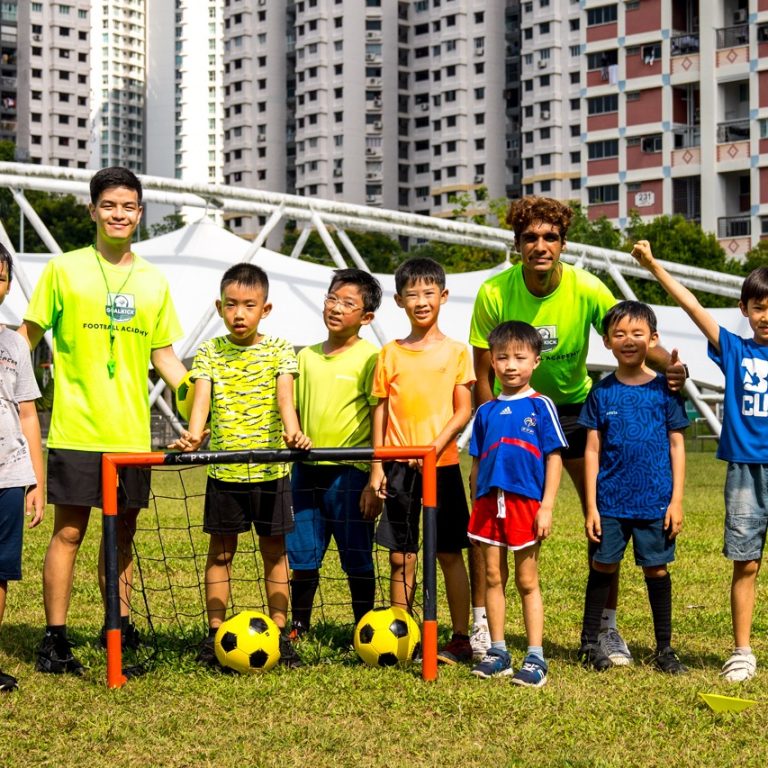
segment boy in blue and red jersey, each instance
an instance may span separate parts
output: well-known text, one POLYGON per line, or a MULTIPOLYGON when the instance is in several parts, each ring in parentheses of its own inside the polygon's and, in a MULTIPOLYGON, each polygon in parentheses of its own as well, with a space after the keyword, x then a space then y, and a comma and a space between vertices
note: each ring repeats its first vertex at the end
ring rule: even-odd
POLYGON ((496 327, 488 337, 492 367, 502 387, 501 394, 477 408, 470 447, 473 463, 470 482, 474 504, 467 535, 483 550, 487 586, 486 609, 492 645, 471 672, 481 678, 511 675, 514 684, 541 688, 546 682, 548 667, 543 655, 543 607, 538 578, 538 559, 541 541, 550 535, 552 520, 552 510, 562 471, 561 451, 567 444, 552 400, 535 392, 529 385, 531 375, 540 362, 542 338, 536 329, 523 321, 507 321, 496 327), (521 668, 514 674, 504 638, 506 604, 505 591, 508 575, 507 552, 514 552, 515 582, 521 597, 528 649, 521 668))

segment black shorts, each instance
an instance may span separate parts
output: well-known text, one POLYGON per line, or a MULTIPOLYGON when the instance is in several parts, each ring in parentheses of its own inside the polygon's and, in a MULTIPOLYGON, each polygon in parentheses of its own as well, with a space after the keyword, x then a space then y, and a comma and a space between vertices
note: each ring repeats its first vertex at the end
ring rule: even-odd
MULTIPOLYGON (((47 471, 47 503, 54 504, 102 508, 102 452, 52 448, 48 450, 47 471)), ((118 473, 118 508, 123 509, 138 509, 148 507, 151 481, 151 469, 139 467, 121 467, 118 473)))
POLYGON ((579 459, 584 457, 586 444, 587 428, 578 423, 579 416, 583 407, 583 403, 569 404, 556 405, 557 414, 564 433, 568 443, 568 448, 562 449, 561 454, 562 459, 579 459))
MULTIPOLYGON (((387 479, 387 497, 375 537, 376 543, 390 550, 412 553, 419 552, 419 531, 421 515, 422 473, 404 462, 385 462, 384 468, 387 479)), ((470 546, 467 534, 469 511, 460 468, 457 464, 437 468, 437 541, 436 552, 441 553, 455 553, 470 546)))
POLYGON ((203 529, 206 533, 225 535, 238 534, 249 531, 253 524, 258 536, 279 536, 293 530, 294 524, 290 478, 285 476, 275 480, 248 483, 230 482, 208 477, 206 488, 203 529))

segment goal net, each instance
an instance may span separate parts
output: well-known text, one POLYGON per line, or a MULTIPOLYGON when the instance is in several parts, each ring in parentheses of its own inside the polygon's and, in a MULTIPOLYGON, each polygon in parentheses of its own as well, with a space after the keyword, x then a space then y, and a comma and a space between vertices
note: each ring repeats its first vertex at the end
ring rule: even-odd
MULTIPOLYGON (((326 448, 307 451, 275 450, 172 453, 105 454, 103 460, 103 528, 107 602, 106 618, 107 684, 112 688, 122 686, 128 678, 162 659, 165 654, 194 653, 207 630, 206 593, 206 567, 210 552, 217 549, 219 533, 205 533, 204 514, 208 468, 234 464, 249 465, 326 463, 350 467, 376 461, 422 460, 422 532, 416 591, 412 603, 413 615, 422 622, 422 677, 429 680, 437 677, 436 567, 436 455, 433 447, 402 448, 326 448), (143 467, 152 474, 149 508, 140 512, 132 544, 133 576, 130 586, 121 570, 126 557, 119 552, 121 518, 118 514, 119 470, 124 467, 143 467), (138 628, 142 641, 138 649, 121 646, 121 615, 127 612, 131 623, 138 628)), ((339 552, 334 534, 322 559, 317 590, 311 603, 313 651, 318 658, 334 647, 348 653, 355 612, 350 593, 352 582, 341 566, 341 555, 354 558, 365 553, 348 549, 361 544, 359 538, 352 537, 345 552, 339 552)), ((270 607, 288 608, 288 627, 291 619, 290 606, 278 605, 270 586, 279 581, 291 591, 290 571, 284 565, 281 572, 266 573, 259 538, 252 525, 236 537, 236 552, 230 559, 224 579, 230 587, 221 613, 227 617, 246 609, 270 613, 270 607)), ((389 551, 372 546, 374 574, 373 605, 389 605, 390 585, 389 551)), ((360 486, 341 491, 347 502, 358 503, 360 486)), ((222 571, 210 571, 207 588, 218 592, 215 574, 222 571)), ((315 488, 297 486, 296 493, 312 493, 315 488)))

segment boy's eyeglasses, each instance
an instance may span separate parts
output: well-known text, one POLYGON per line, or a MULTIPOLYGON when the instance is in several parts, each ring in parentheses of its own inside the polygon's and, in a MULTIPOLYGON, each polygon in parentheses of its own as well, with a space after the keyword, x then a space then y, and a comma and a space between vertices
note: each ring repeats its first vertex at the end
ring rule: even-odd
POLYGON ((343 314, 350 314, 355 311, 363 308, 350 302, 342 300, 330 294, 324 296, 324 304, 327 309, 332 309, 339 305, 343 314))

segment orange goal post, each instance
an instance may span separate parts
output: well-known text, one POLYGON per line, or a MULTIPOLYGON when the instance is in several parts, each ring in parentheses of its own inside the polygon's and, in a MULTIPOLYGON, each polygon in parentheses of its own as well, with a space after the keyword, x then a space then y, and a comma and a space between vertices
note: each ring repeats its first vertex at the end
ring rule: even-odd
POLYGON ((355 448, 320 448, 307 451, 285 449, 281 450, 205 451, 181 453, 148 452, 144 453, 109 453, 103 455, 103 531, 106 587, 106 613, 107 687, 121 688, 129 679, 124 669, 121 642, 118 542, 118 472, 121 467, 179 467, 195 465, 239 463, 335 462, 352 461, 356 462, 422 460, 422 504, 423 508, 422 565, 423 620, 422 627, 422 679, 434 681, 437 677, 436 525, 437 520, 436 453, 434 446, 409 447, 355 448))

